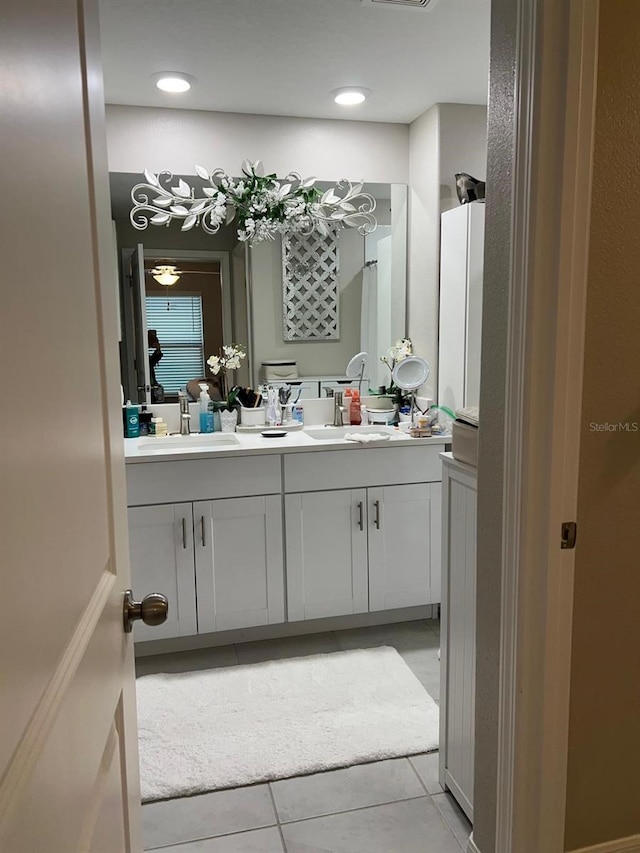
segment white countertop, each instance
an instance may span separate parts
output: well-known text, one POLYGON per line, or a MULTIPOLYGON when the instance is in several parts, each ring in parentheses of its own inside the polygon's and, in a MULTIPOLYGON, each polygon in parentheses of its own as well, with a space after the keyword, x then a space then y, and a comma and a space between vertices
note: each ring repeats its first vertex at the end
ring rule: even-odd
MULTIPOLYGON (((452 437, 439 435, 426 438, 414 438, 395 429, 389 441, 371 442, 363 444, 346 440, 338 436, 334 439, 319 440, 310 436, 306 430, 290 432, 283 438, 264 438, 258 433, 236 433, 230 434, 212 433, 212 446, 199 444, 192 447, 176 446, 164 437, 149 437, 142 440, 134 438, 124 439, 126 463, 134 463, 188 459, 210 458, 216 456, 239 456, 344 450, 355 451, 365 448, 413 447, 419 445, 430 445, 443 446, 450 443, 452 437), (215 445, 216 436, 229 435, 237 441, 232 444, 215 445)), ((312 431, 325 430, 329 433, 333 428, 309 427, 312 431)), ((195 439, 202 442, 201 437, 196 434, 195 439)))

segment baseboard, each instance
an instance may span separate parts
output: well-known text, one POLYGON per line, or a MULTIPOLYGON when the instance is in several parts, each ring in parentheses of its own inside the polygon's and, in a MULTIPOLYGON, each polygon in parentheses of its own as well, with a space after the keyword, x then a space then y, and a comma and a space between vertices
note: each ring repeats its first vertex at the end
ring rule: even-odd
POLYGON ((572 851, 570 853, 640 853, 640 835, 636 835, 629 837, 620 839, 572 851))
POLYGON ((480 853, 480 851, 476 844, 474 840, 473 833, 471 833, 467 845, 466 849, 466 853, 480 853))
POLYGON ((290 637, 322 632, 364 627, 372 627, 401 622, 435 618, 437 614, 437 605, 421 605, 414 607, 344 616, 302 621, 234 630, 176 638, 139 642, 135 642, 135 653, 136 657, 195 650, 223 645, 290 637))
MULTIPOLYGON (((633 836, 589 847, 577 849, 569 853, 640 853, 640 835, 633 836)), ((476 844, 472 833, 468 841, 465 853, 481 853, 476 844)))

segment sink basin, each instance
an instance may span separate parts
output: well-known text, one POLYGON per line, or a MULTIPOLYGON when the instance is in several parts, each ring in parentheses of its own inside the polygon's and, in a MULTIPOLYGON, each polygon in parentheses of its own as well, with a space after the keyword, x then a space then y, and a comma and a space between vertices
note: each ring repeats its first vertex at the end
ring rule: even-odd
POLYGON ((366 425, 368 426, 362 426, 324 427, 305 429, 305 434, 314 439, 320 441, 329 441, 344 440, 345 435, 350 434, 362 434, 384 436, 397 436, 398 432, 392 427, 366 425))
POLYGON ((212 433, 208 434, 175 435, 139 438, 137 442, 138 449, 148 452, 194 448, 204 449, 225 446, 239 446, 239 441, 233 433, 212 433))

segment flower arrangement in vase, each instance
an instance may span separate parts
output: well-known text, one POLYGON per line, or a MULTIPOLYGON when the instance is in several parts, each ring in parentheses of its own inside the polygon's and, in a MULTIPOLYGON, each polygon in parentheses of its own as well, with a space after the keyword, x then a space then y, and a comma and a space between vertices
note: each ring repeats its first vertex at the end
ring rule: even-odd
POLYGON ((207 360, 207 365, 214 376, 216 376, 220 387, 221 401, 214 402, 215 408, 220 411, 234 411, 237 398, 237 390, 228 386, 228 372, 240 369, 242 360, 246 357, 246 349, 242 344, 223 345, 219 351, 218 355, 212 355, 207 360))
MULTIPOLYGON (((397 339, 386 355, 381 356, 380 361, 384 363, 389 369, 393 378, 393 370, 398 363, 408 357, 413 355, 413 346, 412 341, 408 338, 397 339)), ((397 406, 398 410, 404 406, 409 404, 411 400, 411 394, 396 386, 392 378, 386 390, 388 395, 392 397, 393 403, 397 406)))

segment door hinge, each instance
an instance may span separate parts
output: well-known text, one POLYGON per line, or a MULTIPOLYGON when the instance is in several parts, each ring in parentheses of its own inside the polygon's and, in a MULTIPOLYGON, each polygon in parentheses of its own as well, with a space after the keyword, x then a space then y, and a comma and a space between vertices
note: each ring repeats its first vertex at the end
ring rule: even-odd
POLYGON ((572 521, 573 522, 563 522, 561 528, 561 549, 571 549, 575 548, 577 536, 577 523, 572 521))

